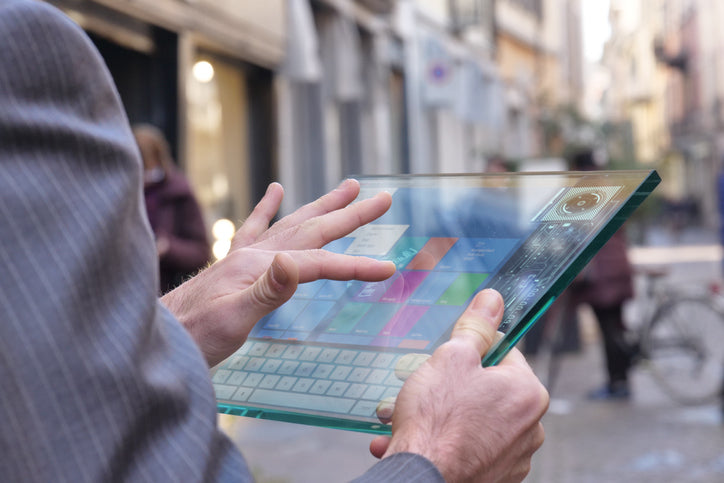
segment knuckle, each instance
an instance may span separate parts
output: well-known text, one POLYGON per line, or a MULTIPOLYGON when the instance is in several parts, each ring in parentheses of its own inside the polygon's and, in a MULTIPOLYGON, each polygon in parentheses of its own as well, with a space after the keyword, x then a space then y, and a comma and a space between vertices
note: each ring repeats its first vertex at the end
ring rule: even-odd
POLYGON ((455 327, 455 332, 462 334, 469 334, 480 339, 484 347, 490 347, 496 341, 496 331, 491 325, 486 322, 470 317, 464 317, 459 319, 455 327))

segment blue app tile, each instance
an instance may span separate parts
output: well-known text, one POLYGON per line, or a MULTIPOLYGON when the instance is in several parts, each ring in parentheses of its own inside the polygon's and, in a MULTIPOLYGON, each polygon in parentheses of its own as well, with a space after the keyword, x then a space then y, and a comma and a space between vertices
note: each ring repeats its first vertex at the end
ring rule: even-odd
POLYGON ((288 328, 291 323, 295 320, 308 303, 307 300, 292 298, 269 315, 262 327, 265 329, 276 330, 284 330, 288 328))
POLYGON ((343 296, 349 287, 349 283, 345 281, 326 280, 315 296, 315 299, 322 300, 338 300, 343 296))
POLYGON ((344 253, 354 240, 354 238, 350 237, 345 237, 339 239, 333 240, 323 247, 323 249, 336 253, 344 253))
POLYGON ((335 302, 331 301, 321 301, 315 300, 310 302, 299 314, 289 327, 290 330, 311 332, 325 318, 335 305, 335 302))
POLYGON ((446 306, 434 305, 426 312, 408 332, 404 337, 408 339, 424 340, 432 342, 436 341, 452 327, 462 313, 464 309, 456 306, 446 306))
POLYGON ((417 305, 434 305, 442 295, 457 278, 459 274, 452 272, 438 272, 432 271, 425 279, 409 298, 407 303, 417 305))
POLYGON ((340 344, 361 345, 370 345, 374 337, 362 336, 358 336, 346 334, 337 334, 323 333, 318 336, 317 341, 322 342, 336 343, 340 344))
POLYGON ((468 272, 491 272, 500 264, 516 245, 518 239, 476 238, 461 238, 453 246, 443 258, 434 270, 468 272))
POLYGON ((299 298, 310 299, 314 298, 315 296, 326 282, 326 280, 316 280, 316 281, 299 284, 296 291, 294 295, 295 298, 299 298))

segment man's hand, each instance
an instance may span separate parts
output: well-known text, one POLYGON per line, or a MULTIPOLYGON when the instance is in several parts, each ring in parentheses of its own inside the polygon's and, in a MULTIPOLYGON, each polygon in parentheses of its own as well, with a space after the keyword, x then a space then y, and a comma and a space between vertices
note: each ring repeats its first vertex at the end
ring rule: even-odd
POLYGON ((348 179, 336 189, 269 226, 279 208, 283 195, 281 184, 273 183, 247 220, 235 235, 228 255, 176 289, 163 296, 161 300, 193 336, 204 354, 209 365, 214 366, 233 353, 245 340, 255 323, 264 316, 287 301, 293 294, 298 284, 319 279, 378 281, 389 278, 395 271, 394 263, 332 253, 321 249, 327 243, 344 236, 384 214, 391 204, 391 197, 386 192, 351 205, 359 192, 359 182, 348 179))
POLYGON ((503 303, 499 294, 492 290, 485 290, 478 294, 456 324, 450 341, 444 344, 407 379, 395 402, 392 417, 392 437, 378 437, 371 442, 370 451, 377 457, 386 457, 398 452, 420 453, 434 463, 448 482, 469 481, 502 482, 519 482, 528 474, 532 455, 542 444, 545 435, 539 420, 547 409, 549 398, 548 393, 535 376, 519 351, 514 350, 497 366, 483 369, 480 359, 496 339, 496 330, 503 313, 503 303))

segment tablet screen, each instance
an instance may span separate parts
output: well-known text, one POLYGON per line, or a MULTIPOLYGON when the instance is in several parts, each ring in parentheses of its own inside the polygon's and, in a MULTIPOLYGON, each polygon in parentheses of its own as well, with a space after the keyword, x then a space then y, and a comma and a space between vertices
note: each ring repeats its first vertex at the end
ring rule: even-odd
POLYGON ((215 381, 227 397, 219 397, 222 410, 239 414, 234 408, 270 409, 276 419, 287 419, 285 411, 316 416, 301 421, 325 426, 327 419, 364 421, 357 429, 381 431, 372 409, 383 399, 394 397, 402 383, 394 384, 394 364, 406 353, 430 353, 449 338, 454 323, 477 292, 488 287, 498 290, 506 303, 500 329, 506 335, 484 356, 483 365, 494 365, 507 353, 607 240, 660 181, 655 171, 597 171, 590 172, 360 177, 362 200, 384 190, 392 195, 392 207, 383 217, 324 247, 335 252, 394 261, 398 271, 389 279, 381 282, 336 281, 322 280, 300 285, 292 299, 257 324, 237 356, 244 358, 235 365, 248 377, 258 365, 259 375, 245 389, 232 391, 228 378, 235 369, 227 367, 215 381), (343 406, 325 406, 333 384, 346 402, 343 406), (284 395, 277 389, 284 376, 291 396, 284 395), (366 385, 360 388, 350 394, 351 384, 366 385), (291 362, 308 363, 302 371, 291 362), (258 386, 264 381, 271 389, 258 386), (249 359, 258 359, 249 368, 249 359))

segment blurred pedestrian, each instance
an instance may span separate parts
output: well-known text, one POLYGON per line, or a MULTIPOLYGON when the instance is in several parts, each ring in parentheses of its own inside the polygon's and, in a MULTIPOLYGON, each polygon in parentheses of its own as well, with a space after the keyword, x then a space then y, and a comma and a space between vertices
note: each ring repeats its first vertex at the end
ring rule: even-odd
POLYGON ((161 294, 170 291, 207 264, 210 258, 210 246, 202 213, 188 181, 182 172, 175 168, 166 139, 158 128, 145 124, 140 124, 133 127, 133 132, 142 156, 144 171, 144 195, 147 215, 155 236, 156 245, 160 268, 160 276, 159 290, 161 294))
MULTIPOLYGON (((582 303, 590 305, 596 317, 603 340, 608 380, 604 386, 591 392, 589 396, 593 399, 628 398, 630 391, 628 376, 635 350, 628 341, 623 316, 623 303, 633 296, 632 268, 627 253, 627 242, 624 229, 619 229, 599 251, 576 279, 570 288, 571 292, 570 298, 575 306, 582 303)), ((585 150, 575 154, 571 161, 571 169, 579 171, 586 171, 598 169, 591 150, 585 150)))
MULTIPOLYGON (((724 246, 724 157, 721 162, 721 166, 719 172, 717 176, 717 189, 718 201, 719 223, 719 227, 720 243, 724 246)), ((724 263, 721 268, 722 268, 722 273, 724 276, 724 263)))
POLYGON ((492 173, 505 173, 511 171, 509 165, 504 158, 500 155, 495 154, 491 156, 487 161, 485 172, 492 173))

